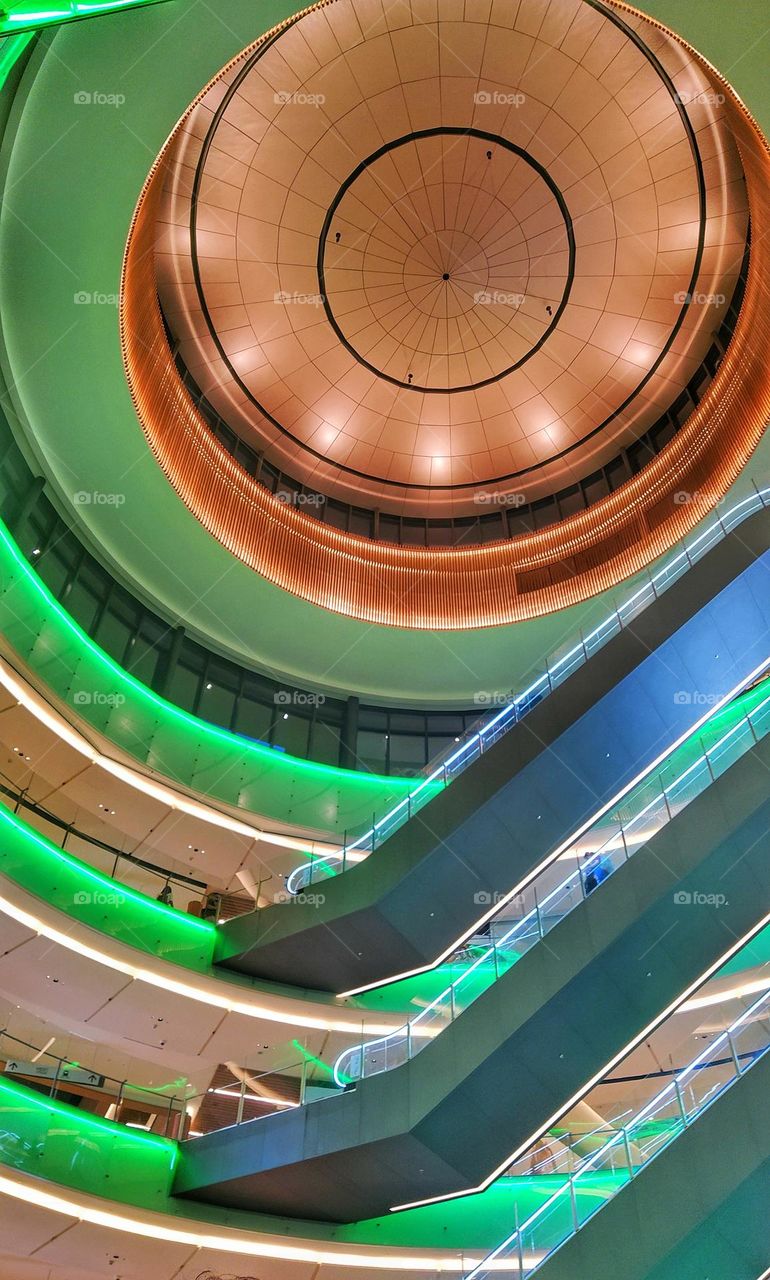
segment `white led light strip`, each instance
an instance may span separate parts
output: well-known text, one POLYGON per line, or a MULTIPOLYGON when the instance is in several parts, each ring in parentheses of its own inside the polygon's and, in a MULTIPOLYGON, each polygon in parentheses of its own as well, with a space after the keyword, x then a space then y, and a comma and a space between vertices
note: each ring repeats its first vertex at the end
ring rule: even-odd
MULTIPOLYGON (((187 1245, 200 1250, 212 1250, 250 1257, 378 1271, 461 1274, 482 1260, 474 1255, 458 1256, 458 1252, 413 1254, 375 1246, 367 1254, 339 1246, 308 1244, 285 1244, 270 1236, 248 1235, 232 1230, 204 1230, 188 1218, 189 1226, 167 1226, 163 1214, 118 1208, 108 1211, 97 1207, 90 1197, 41 1190, 40 1179, 15 1177, 0 1174, 0 1193, 51 1212, 68 1216, 80 1222, 151 1239, 187 1245)), ((492 1267, 499 1272, 511 1272, 512 1266, 506 1259, 492 1267)))
POLYGON ((290 850, 314 853, 319 852, 329 856, 339 851, 340 846, 315 839, 306 839, 264 829, 231 817, 221 811, 190 798, 164 784, 150 780, 138 770, 119 763, 95 749, 88 740, 48 706, 42 697, 25 684, 7 664, 0 659, 0 683, 17 702, 36 719, 74 750, 127 785, 155 800, 172 810, 239 835, 290 850))
POLYGON ((391 1213, 473 1195, 485 1190, 524 1154, 538 1139, 544 1135, 634 1050, 674 1013, 679 1012, 690 998, 724 965, 770 923, 770 911, 750 930, 737 941, 651 1022, 629 1042, 563 1105, 477 1186, 457 1192, 392 1206, 391 1213))
MULTIPOLYGON (((409 1046, 420 1039, 433 1038, 440 1033, 443 1027, 432 1028, 424 1025, 424 1020, 437 1010, 454 991, 458 991, 487 961, 508 946, 514 946, 519 929, 538 916, 539 912, 546 912, 549 902, 558 898, 567 886, 582 883, 582 874, 578 868, 559 884, 527 915, 516 921, 507 931, 476 958, 473 963, 464 970, 461 976, 451 982, 429 1003, 400 1027, 394 1035, 348 1047, 341 1052, 334 1064, 334 1080, 341 1089, 348 1081, 348 1061, 353 1060, 357 1054, 361 1055, 361 1069, 357 1078, 379 1074, 388 1069, 386 1053, 382 1065, 373 1072, 364 1072, 365 1055, 394 1040, 407 1038, 409 1046)), ((657 795, 625 826, 620 826, 620 832, 629 831, 669 793, 679 786, 686 777, 694 772, 708 756, 704 753, 675 778, 657 795)), ((750 720, 750 716, 768 705, 770 694, 741 720, 732 726, 722 737, 712 744, 710 750, 714 752, 750 720)), ((657 834, 658 828, 636 838, 645 842, 657 834)), ((576 853, 575 847, 570 847, 569 854, 576 853)), ((769 656, 763 671, 770 665, 769 656)), ((750 676, 749 685, 753 682, 754 676, 750 676)), ((500 974, 494 980, 499 981, 500 974)), ((597 853, 604 851, 597 848, 597 853)))
MULTIPOLYGON (((344 872, 347 861, 362 861, 371 851, 365 846, 377 837, 377 832, 401 814, 395 830, 412 815, 412 803, 432 783, 440 780, 451 781, 447 770, 475 745, 482 749, 484 740, 491 730, 510 717, 511 723, 502 733, 508 732, 530 708, 526 705, 542 685, 544 697, 557 687, 553 682, 559 668, 566 668, 577 657, 582 658, 574 669, 578 669, 589 657, 587 646, 609 627, 623 626, 622 615, 634 617, 633 607, 652 587, 654 600, 659 598, 659 591, 665 591, 680 574, 671 579, 676 566, 685 563, 690 568, 718 542, 747 518, 770 505, 770 488, 759 489, 755 486, 755 494, 739 502, 705 529, 668 561, 640 588, 609 615, 584 639, 550 667, 546 659, 547 671, 521 693, 513 696, 493 718, 485 723, 445 760, 439 758, 439 764, 413 791, 355 841, 317 863, 300 865, 291 874, 286 885, 292 894, 308 883, 307 876, 317 866, 325 866, 331 876, 344 872), (707 541, 718 529, 717 540, 707 541), (525 709, 519 713, 520 703, 525 709)), ((604 639, 599 639, 594 653, 612 636, 608 634, 604 639)), ((463 772, 469 761, 458 772, 463 772)))
POLYGON ((340 993, 341 998, 346 998, 435 969, 506 907, 511 900, 521 893, 551 865, 569 850, 584 835, 629 793, 714 717, 731 701, 748 687, 767 670, 770 660, 769 655, 705 713, 633 779, 590 817, 565 840, 447 947, 437 959, 427 964, 404 971, 389 978, 386 984, 379 980, 340 993))
MULTIPOLYGON (((303 1011, 314 1003, 289 996, 275 996, 273 1005, 261 1002, 257 993, 250 999, 236 997, 232 992, 245 990, 224 979, 212 978, 208 986, 203 979, 195 986, 193 973, 188 981, 179 981, 172 976, 174 965, 168 962, 164 968, 153 969, 148 958, 144 965, 129 961, 96 946, 91 946, 72 934, 62 932, 44 919, 21 907, 5 896, 0 895, 0 911, 35 933, 98 964, 154 987, 227 1012, 286 1025, 357 1034, 367 1014, 361 1009, 330 1009, 328 1013, 311 1014, 303 1011)), ((372 1025, 372 1034, 388 1034, 402 1021, 402 1015, 394 1015, 391 1021, 382 1021, 388 1016, 379 1014, 380 1022, 372 1025)))

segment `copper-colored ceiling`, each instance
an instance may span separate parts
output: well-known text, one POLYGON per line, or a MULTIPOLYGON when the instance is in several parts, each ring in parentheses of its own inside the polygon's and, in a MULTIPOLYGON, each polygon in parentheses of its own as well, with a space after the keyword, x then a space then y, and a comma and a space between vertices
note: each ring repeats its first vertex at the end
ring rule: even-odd
POLYGON ((674 401, 702 361, 735 284, 746 236, 746 199, 738 155, 724 122, 723 102, 702 69, 652 25, 626 16, 621 23, 588 0, 411 0, 335 0, 306 14, 228 70, 199 102, 178 135, 169 163, 158 237, 157 268, 164 311, 185 363, 218 412, 244 438, 297 480, 355 503, 429 514, 471 509, 479 490, 538 496, 584 476, 646 430, 674 401))

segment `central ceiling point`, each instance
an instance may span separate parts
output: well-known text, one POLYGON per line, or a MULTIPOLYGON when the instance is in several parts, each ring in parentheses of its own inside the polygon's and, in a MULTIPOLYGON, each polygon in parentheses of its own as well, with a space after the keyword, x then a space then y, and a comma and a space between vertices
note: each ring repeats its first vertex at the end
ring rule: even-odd
POLYGON ((568 299, 574 275, 575 244, 570 217, 561 193, 545 169, 524 148, 478 129, 443 127, 414 132, 387 144, 362 161, 343 182, 329 208, 320 239, 318 259, 319 288, 328 319, 349 352, 370 371, 396 385, 432 394, 471 390, 494 383, 525 363, 541 346, 568 299), (519 216, 524 198, 538 216, 527 223, 519 216), (485 157, 492 138, 499 151, 493 171, 485 157))

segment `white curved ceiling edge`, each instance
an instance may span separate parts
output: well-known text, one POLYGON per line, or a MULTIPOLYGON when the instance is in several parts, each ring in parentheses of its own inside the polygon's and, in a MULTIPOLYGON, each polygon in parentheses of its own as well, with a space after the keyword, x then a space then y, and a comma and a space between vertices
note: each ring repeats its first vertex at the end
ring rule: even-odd
MULTIPOLYGON (((169 808, 208 825, 285 850, 324 854, 340 851, 341 845, 301 835, 301 828, 294 827, 295 834, 247 823, 210 804, 192 798, 170 784, 148 776, 139 769, 115 759, 97 748, 92 740, 72 725, 0 657, 0 684, 21 706, 65 744, 99 768, 104 770, 127 785, 169 808)), ((260 815, 253 815, 258 823, 260 815)))

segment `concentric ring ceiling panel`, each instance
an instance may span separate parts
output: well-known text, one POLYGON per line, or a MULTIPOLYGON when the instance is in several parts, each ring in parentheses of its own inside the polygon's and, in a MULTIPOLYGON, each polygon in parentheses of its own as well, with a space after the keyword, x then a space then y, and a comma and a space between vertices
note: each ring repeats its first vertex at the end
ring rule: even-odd
POLYGON ((323 493, 367 506, 432 515, 471 510, 480 490, 536 498, 584 477, 651 426, 679 395, 700 365, 732 294, 745 246, 748 216, 740 160, 723 117, 723 100, 688 53, 652 25, 585 0, 411 0, 333 0, 293 20, 234 64, 205 93, 181 128, 168 161, 157 243, 157 268, 162 306, 182 360, 215 409, 243 439, 292 476, 323 493))

